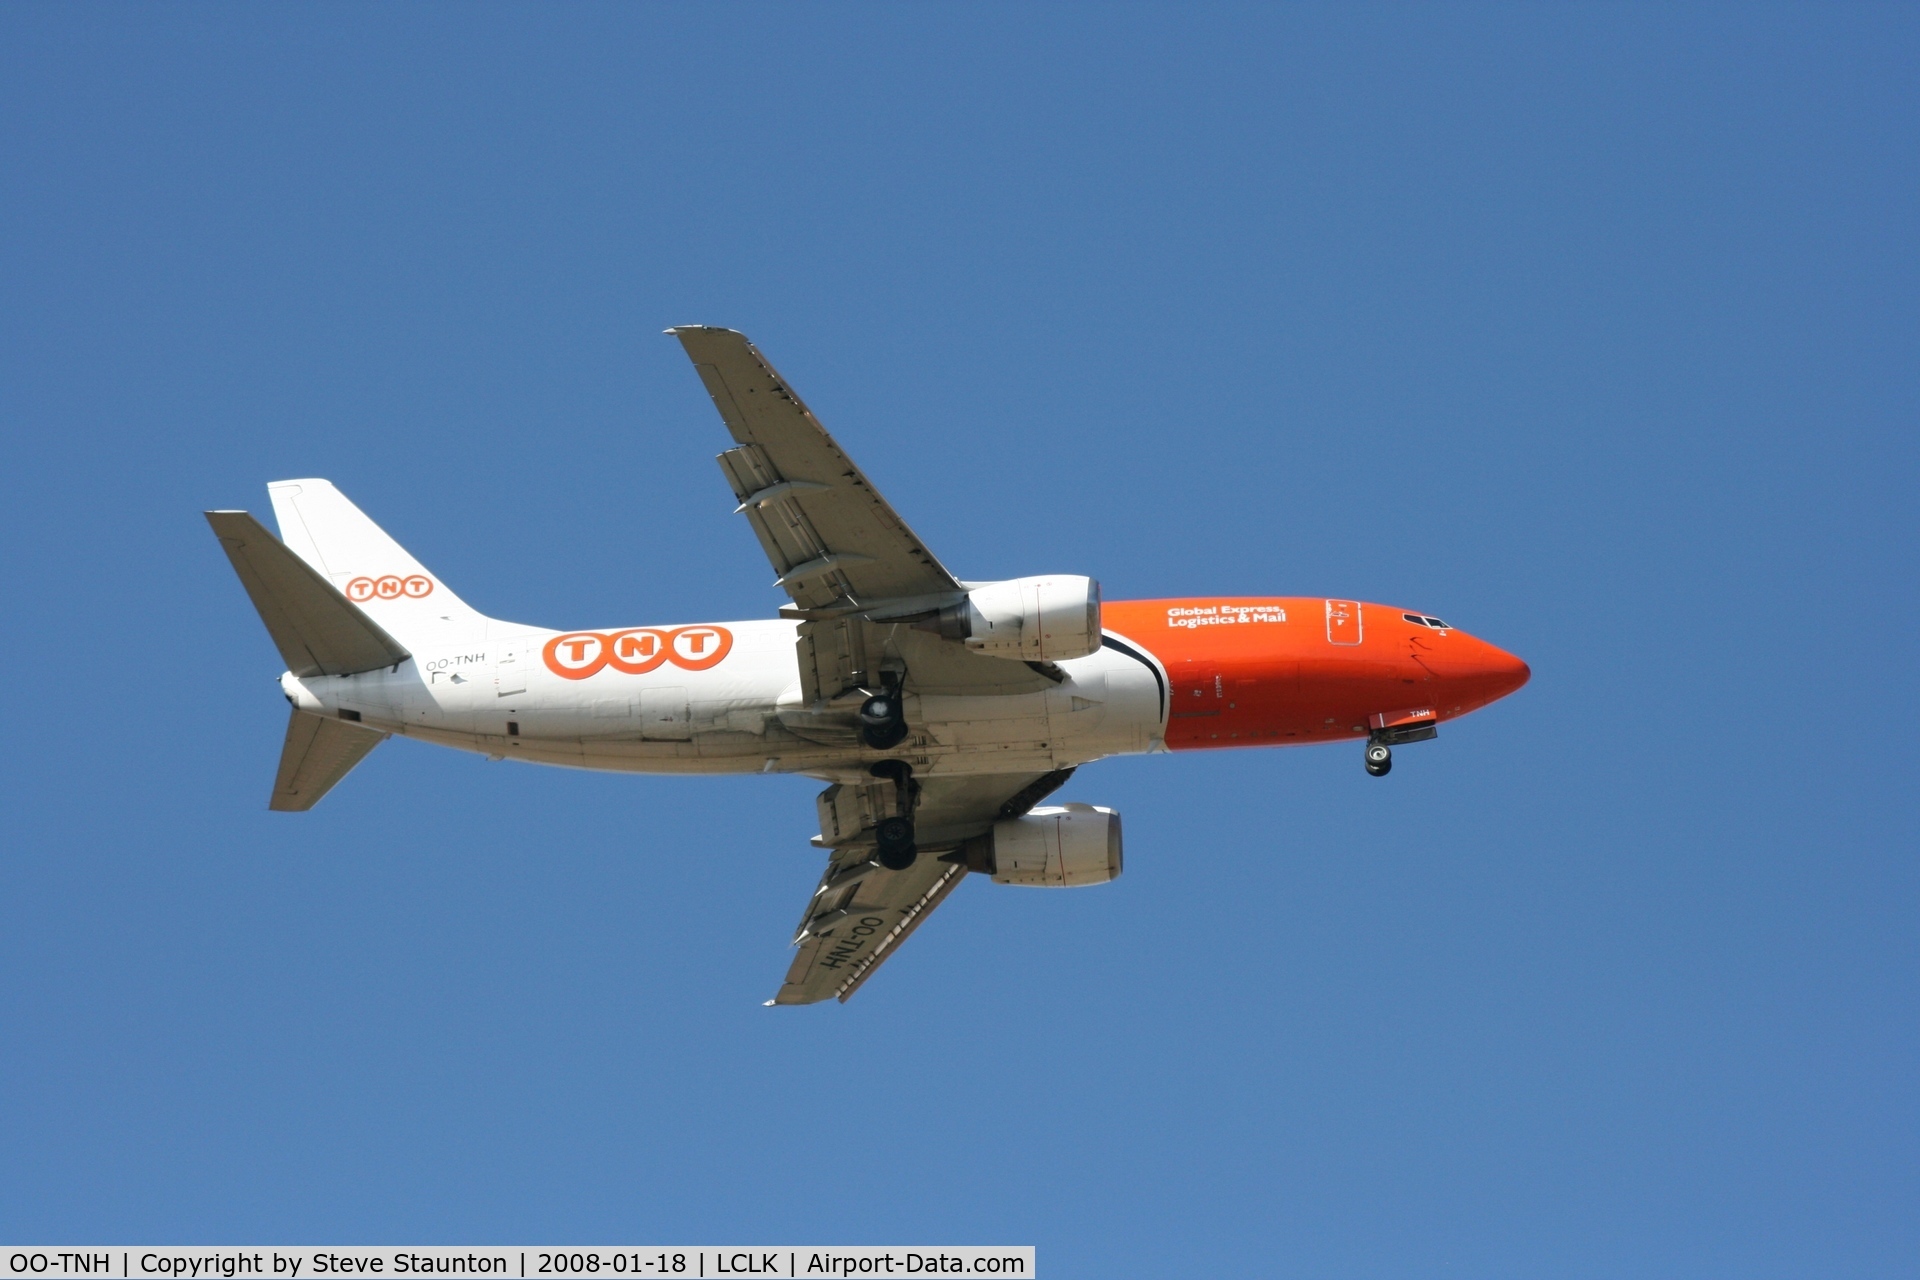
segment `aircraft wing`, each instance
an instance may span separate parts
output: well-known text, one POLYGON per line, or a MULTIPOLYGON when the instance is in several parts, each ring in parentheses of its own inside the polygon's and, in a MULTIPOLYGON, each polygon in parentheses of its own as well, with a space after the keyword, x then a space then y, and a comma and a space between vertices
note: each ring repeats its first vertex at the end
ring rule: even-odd
POLYGON ((1044 689, 1050 681, 1021 663, 976 654, 905 624, 954 600, 963 588, 904 522, 745 335, 725 328, 682 326, 668 331, 680 340, 737 444, 718 459, 737 500, 795 606, 782 615, 800 618, 799 661, 805 703, 818 706, 856 688, 878 686, 880 668, 889 663, 906 670, 916 692, 1011 695, 1044 689))
MULTIPOLYGON (((794 942, 799 951, 771 1005, 808 1004, 835 998, 844 1003, 958 885, 970 871, 962 847, 970 837, 984 835, 997 819, 1022 815, 1065 781, 1071 768, 1044 774, 971 775, 924 780, 915 814, 921 849, 912 866, 892 872, 875 863, 873 844, 858 840, 835 849, 802 917, 794 942)), ((823 827, 832 832, 831 808, 844 783, 821 795, 823 827)))
POLYGON ((799 952, 772 1004, 808 1004, 836 998, 844 1002, 967 874, 966 865, 922 853, 911 867, 900 872, 888 871, 871 862, 872 847, 837 854, 827 867, 796 941, 799 952))
POLYGON ((738 446, 718 456, 727 479, 778 575, 778 582, 802 610, 952 592, 960 586, 883 498, 745 335, 722 327, 684 326, 670 330, 682 343, 738 446))

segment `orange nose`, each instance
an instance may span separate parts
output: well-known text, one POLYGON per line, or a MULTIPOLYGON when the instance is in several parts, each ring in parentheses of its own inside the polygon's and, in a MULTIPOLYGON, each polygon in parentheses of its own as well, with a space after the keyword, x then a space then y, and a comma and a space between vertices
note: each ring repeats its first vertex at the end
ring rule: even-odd
POLYGON ((1519 658, 1495 646, 1481 642, 1484 653, 1480 660, 1482 676, 1490 690, 1488 701, 1508 695, 1526 684, 1531 674, 1528 664, 1519 658))
POLYGON ((1450 702, 1470 708, 1485 705, 1518 690, 1530 679, 1530 668, 1521 659, 1495 646, 1460 632, 1454 632, 1445 649, 1423 660, 1445 683, 1450 702))
POLYGON ((1470 640, 1461 662, 1449 673, 1460 686, 1460 693, 1475 703, 1483 705, 1508 695, 1526 684, 1530 677, 1530 669, 1524 661, 1492 644, 1473 638, 1461 637, 1470 640))

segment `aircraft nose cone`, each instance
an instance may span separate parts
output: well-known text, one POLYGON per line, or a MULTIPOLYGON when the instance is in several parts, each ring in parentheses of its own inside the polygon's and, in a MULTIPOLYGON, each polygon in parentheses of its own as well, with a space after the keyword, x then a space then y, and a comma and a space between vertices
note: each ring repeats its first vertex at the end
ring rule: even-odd
POLYGON ((1529 665, 1521 659, 1495 646, 1481 642, 1485 652, 1479 663, 1490 692, 1489 700, 1503 697, 1519 689, 1529 681, 1531 673, 1529 665))
POLYGON ((1460 632, 1454 632, 1447 647, 1422 661, 1443 680, 1449 702, 1458 709, 1468 710, 1486 705, 1519 689, 1530 680, 1530 668, 1523 660, 1491 644, 1460 632))

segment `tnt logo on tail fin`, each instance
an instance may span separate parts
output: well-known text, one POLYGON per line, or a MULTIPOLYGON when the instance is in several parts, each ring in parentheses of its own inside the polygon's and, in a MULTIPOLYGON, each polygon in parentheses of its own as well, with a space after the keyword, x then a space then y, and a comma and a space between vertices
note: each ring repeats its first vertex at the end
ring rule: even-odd
POLYGON ((412 648, 483 626, 487 620, 460 599, 326 479, 311 478, 273 482, 268 487, 282 542, 389 632, 412 648))
POLYGON ((415 573, 402 578, 397 575, 383 575, 377 579, 364 576, 353 578, 345 587, 345 594, 356 603, 364 603, 375 598, 390 600, 406 597, 418 599, 432 593, 436 584, 431 577, 423 573, 415 573))

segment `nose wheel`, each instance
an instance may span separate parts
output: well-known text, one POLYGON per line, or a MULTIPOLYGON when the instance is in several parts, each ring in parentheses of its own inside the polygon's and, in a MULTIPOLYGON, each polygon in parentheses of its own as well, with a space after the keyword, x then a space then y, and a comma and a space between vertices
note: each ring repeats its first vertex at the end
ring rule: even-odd
POLYGON ((1392 768, 1392 755, 1390 747, 1385 742, 1369 741, 1365 749, 1365 767, 1368 774, 1377 777, 1385 776, 1392 768))

